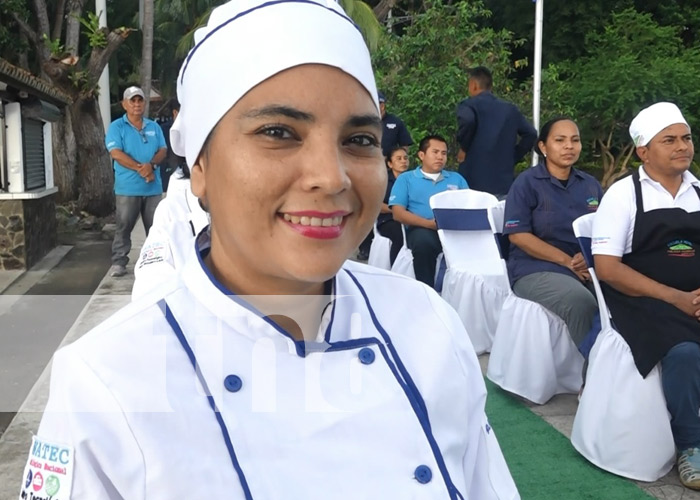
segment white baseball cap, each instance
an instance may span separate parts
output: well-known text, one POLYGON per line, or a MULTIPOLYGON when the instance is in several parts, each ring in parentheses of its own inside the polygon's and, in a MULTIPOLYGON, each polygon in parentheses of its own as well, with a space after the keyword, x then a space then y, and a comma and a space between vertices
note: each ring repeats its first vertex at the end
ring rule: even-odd
POLYGON ((133 86, 126 88, 123 94, 123 100, 129 100, 136 96, 140 96, 144 99, 145 99, 145 95, 143 91, 140 87, 134 86, 133 86))

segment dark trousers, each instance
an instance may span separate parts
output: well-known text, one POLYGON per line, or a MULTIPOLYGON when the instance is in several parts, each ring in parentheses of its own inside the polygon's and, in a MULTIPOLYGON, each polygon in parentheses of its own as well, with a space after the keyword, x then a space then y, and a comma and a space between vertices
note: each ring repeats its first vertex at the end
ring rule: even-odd
POLYGON ((680 450, 700 446, 700 345, 694 342, 683 342, 672 347, 661 361, 662 384, 668 408, 671 415, 671 425, 676 447, 680 450))
POLYGON ((438 236, 437 231, 419 227, 410 227, 407 232, 407 245, 411 249, 413 256, 413 263, 416 279, 434 288, 435 278, 435 270, 437 258, 442 251, 442 247, 438 236))
POLYGON ((403 244, 403 236, 400 223, 392 219, 384 222, 378 226, 378 230, 381 235, 391 239, 390 260, 392 266, 403 244))
POLYGON ((116 195, 116 210, 115 215, 116 221, 116 227, 115 234, 112 246, 112 264, 126 266, 129 260, 128 255, 131 249, 131 233, 140 214, 147 236, 153 221, 154 213, 158 204, 162 200, 162 195, 146 196, 126 196, 116 195))

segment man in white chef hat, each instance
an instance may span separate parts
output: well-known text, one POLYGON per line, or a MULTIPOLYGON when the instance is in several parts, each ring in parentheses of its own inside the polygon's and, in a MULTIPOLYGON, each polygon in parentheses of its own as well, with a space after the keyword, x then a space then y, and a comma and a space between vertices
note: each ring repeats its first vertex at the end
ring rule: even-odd
POLYGON ((640 374, 644 377, 660 362, 663 388, 671 418, 671 426, 678 453, 678 466, 681 482, 687 487, 700 490, 700 182, 688 171, 695 153, 690 128, 679 108, 674 103, 660 102, 643 109, 634 119, 629 129, 642 165, 630 176, 615 183, 604 196, 595 217, 592 243, 596 272, 601 281, 615 327, 628 343, 640 374))
POLYGON ((166 498, 289 499, 429 499, 516 500, 519 496, 484 411, 486 392, 478 361, 459 316, 434 291, 417 281, 348 261, 378 216, 387 183, 381 147, 382 124, 369 52, 358 29, 334 0, 235 0, 215 8, 180 70, 177 92, 182 109, 171 131, 173 151, 185 157, 191 170, 191 190, 211 215, 211 226, 199 234, 178 275, 54 356, 49 403, 33 443, 23 479, 24 496, 80 499, 125 498, 131 500, 166 498), (293 318, 266 309, 269 296, 286 305, 299 304, 293 318))

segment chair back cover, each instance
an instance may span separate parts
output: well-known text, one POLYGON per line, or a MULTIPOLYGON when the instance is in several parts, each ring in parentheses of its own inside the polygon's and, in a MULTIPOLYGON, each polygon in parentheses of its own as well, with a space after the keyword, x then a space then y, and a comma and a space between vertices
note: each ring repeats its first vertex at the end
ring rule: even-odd
POLYGON ((397 255, 397 256, 391 270, 393 272, 404 275, 415 279, 415 272, 413 266, 413 256, 411 251, 407 245, 405 227, 401 225, 404 244, 397 255))
POLYGON ((639 373, 628 345, 611 324, 609 313, 595 273, 590 247, 594 214, 589 214, 574 220, 573 227, 588 263, 601 311, 602 330, 591 349, 586 377, 586 383, 574 421, 571 438, 572 445, 587 459, 600 468, 619 475, 641 481, 655 481, 669 472, 675 462, 675 448, 658 364, 644 379, 639 373))
POLYGON ((490 194, 468 189, 441 192, 431 197, 430 204, 436 218, 438 230, 448 268, 459 269, 479 275, 506 275, 505 263, 502 259, 487 208, 498 204, 497 198, 490 194))
POLYGON ((391 240, 379 233, 376 221, 373 228, 373 234, 374 236, 370 248, 368 264, 372 266, 387 270, 391 269, 390 255, 391 245, 391 240))

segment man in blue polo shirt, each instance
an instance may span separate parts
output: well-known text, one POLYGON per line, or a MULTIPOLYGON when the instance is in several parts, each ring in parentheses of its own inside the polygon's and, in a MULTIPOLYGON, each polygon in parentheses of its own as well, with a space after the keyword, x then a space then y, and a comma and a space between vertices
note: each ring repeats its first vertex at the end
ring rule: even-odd
POLYGON ((115 176, 114 188, 116 197, 116 229, 112 247, 112 267, 110 271, 111 276, 118 277, 126 274, 126 266, 131 245, 131 233, 139 216, 141 216, 147 235, 152 224, 156 207, 162 197, 162 187, 159 169, 155 167, 165 159, 167 152, 166 144, 162 130, 157 123, 143 116, 145 108, 144 93, 139 87, 132 86, 126 89, 123 95, 122 106, 126 112, 122 117, 112 122, 106 135, 105 143, 112 159, 115 176))
POLYGON ((421 139, 418 155, 423 165, 402 174, 395 181, 388 203, 392 210, 394 219, 407 226, 407 244, 413 254, 413 263, 416 279, 433 287, 434 283, 436 260, 442 249, 429 199, 433 195, 447 190, 468 188, 467 183, 461 175, 455 172, 444 171, 447 157, 447 141, 438 135, 431 135, 421 139))

